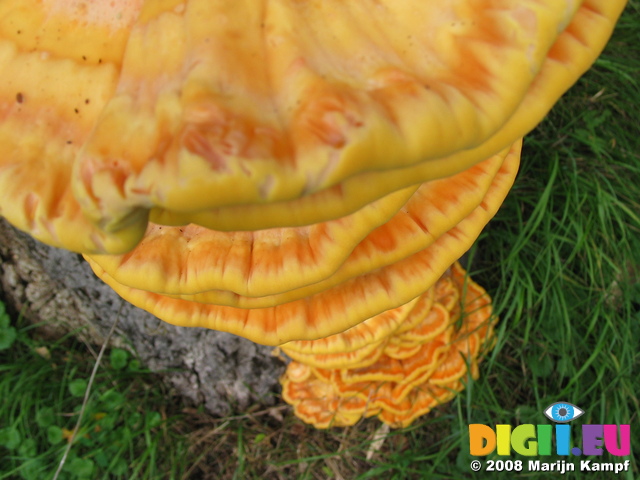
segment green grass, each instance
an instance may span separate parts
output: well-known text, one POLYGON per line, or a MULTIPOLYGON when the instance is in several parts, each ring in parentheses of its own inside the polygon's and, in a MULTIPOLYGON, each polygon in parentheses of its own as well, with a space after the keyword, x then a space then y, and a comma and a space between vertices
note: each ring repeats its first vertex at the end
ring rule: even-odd
MULTIPOLYGON (((481 378, 449 404, 416 421, 408 430, 392 431, 370 462, 365 457, 379 423, 370 419, 350 428, 317 431, 299 422, 286 408, 255 409, 235 417, 218 419, 164 400, 158 383, 150 374, 138 371, 134 360, 117 353, 100 373, 83 428, 85 435, 74 448, 66 477, 84 478, 310 478, 433 479, 512 478, 508 475, 470 472, 466 431, 469 423, 498 424, 547 423, 541 412, 552 402, 565 399, 585 410, 585 415, 573 422, 574 436, 582 423, 629 423, 632 427, 632 452, 640 450, 639 400, 640 342, 640 2, 631 0, 605 53, 532 134, 526 137, 520 174, 504 205, 470 252, 470 274, 491 293, 500 319, 496 346, 481 366, 481 378), (108 415, 98 421, 96 414, 103 412, 108 415)), ((48 478, 43 472, 54 470, 62 451, 61 428, 71 429, 81 400, 79 395, 94 358, 81 353, 85 347, 66 340, 46 344, 52 359, 44 359, 33 349, 44 344, 19 325, 12 349, 1 351, 0 374, 0 478, 48 478)), ((630 480, 640 476, 635 460, 629 473, 616 477, 630 480)), ((0 344, 14 336, 6 325, 0 331, 0 344)), ((591 473, 589 479, 613 478, 610 473, 591 473)), ((529 473, 522 478, 547 479, 549 475, 529 473)), ((562 476, 566 479, 587 477, 579 472, 562 476)))
MULTIPOLYGON (((16 326, 9 326, 4 304, 0 303, 0 396, 3 400, 0 404, 0 478, 48 479, 53 476, 67 443, 67 439, 74 427, 95 358, 87 354, 87 347, 67 337, 51 343, 32 334, 34 328, 17 321, 16 326)), ((171 429, 172 422, 167 420, 165 392, 156 376, 141 369, 137 361, 125 350, 115 349, 110 351, 99 371, 78 436, 59 479, 125 479, 178 478, 186 468, 181 457, 188 447, 171 429)))

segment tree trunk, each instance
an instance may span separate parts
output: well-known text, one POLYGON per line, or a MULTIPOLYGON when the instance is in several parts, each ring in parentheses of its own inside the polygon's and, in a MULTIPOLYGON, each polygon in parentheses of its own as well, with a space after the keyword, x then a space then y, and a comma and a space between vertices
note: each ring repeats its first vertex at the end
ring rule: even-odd
POLYGON ((272 355, 273 348, 259 345, 233 335, 201 328, 181 328, 164 323, 148 313, 125 302, 95 276, 80 255, 44 245, 12 227, 0 217, 0 289, 9 308, 22 311, 30 322, 48 322, 45 328, 49 334, 60 336, 84 326, 77 334, 89 342, 101 344, 120 311, 120 320, 111 344, 135 352, 142 364, 153 371, 158 372, 185 397, 197 404, 203 404, 210 413, 221 415, 243 410, 253 403, 272 405, 277 398, 273 393, 278 391, 278 379, 284 369, 284 363, 272 355))

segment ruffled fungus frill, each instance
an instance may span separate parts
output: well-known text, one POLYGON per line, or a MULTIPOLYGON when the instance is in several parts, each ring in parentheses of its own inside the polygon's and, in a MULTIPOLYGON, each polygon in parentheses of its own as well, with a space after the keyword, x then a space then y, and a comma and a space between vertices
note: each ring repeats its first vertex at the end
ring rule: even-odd
MULTIPOLYGON (((480 355, 492 346, 494 320, 492 316, 491 300, 484 290, 466 276, 459 264, 455 263, 431 289, 409 305, 397 308, 403 321, 394 331, 388 331, 355 350, 330 353, 300 354, 300 350, 310 350, 312 342, 307 342, 302 346, 295 342, 282 346, 282 350, 293 358, 281 380, 285 400, 293 406, 295 415, 318 428, 353 425, 361 418, 377 415, 381 420, 393 427, 403 427, 440 404, 449 400, 464 387, 469 378, 477 378, 480 355), (360 357, 358 361, 353 361, 354 356, 360 357), (411 350, 405 355, 402 350, 411 350)), ((320 351, 325 344, 349 344, 337 337, 354 335, 350 330, 321 341, 320 351)), ((375 317, 366 322, 376 322, 375 317)))

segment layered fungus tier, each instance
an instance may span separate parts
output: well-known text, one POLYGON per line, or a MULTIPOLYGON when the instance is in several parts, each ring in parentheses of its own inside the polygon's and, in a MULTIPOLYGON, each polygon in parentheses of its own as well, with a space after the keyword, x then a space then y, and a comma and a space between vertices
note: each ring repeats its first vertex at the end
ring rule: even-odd
POLYGON ((0 0, 0 216, 40 241, 84 254, 94 272, 122 297, 173 325, 217 329, 280 348, 293 359, 280 383, 297 416, 319 428, 351 424, 373 414, 392 426, 405 426, 454 395, 478 374, 478 362, 491 343, 493 319, 488 295, 456 264, 499 208, 515 179, 523 138, 592 63, 605 45, 626 2, 621 0, 535 0, 323 1, 101 0, 89 3, 66 0, 0 0))

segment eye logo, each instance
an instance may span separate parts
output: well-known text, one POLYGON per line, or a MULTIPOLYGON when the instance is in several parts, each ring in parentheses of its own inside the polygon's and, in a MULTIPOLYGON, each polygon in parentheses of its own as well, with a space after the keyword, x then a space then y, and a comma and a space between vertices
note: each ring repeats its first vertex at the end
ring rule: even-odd
POLYGON ((573 404, 566 402, 555 402, 545 409, 544 414, 551 420, 557 423, 567 423, 577 418, 585 412, 573 404))

